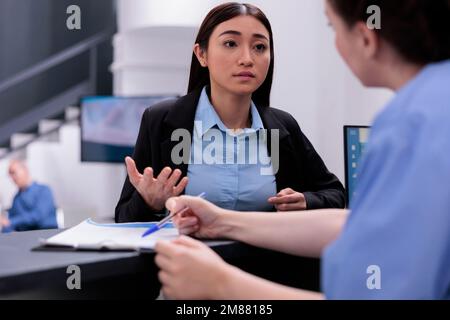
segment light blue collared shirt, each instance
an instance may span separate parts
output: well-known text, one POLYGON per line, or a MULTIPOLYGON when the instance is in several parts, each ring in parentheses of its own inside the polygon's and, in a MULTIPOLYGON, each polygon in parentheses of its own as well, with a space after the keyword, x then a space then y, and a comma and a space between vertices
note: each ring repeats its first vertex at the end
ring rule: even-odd
POLYGON ((429 65, 399 91, 394 99, 381 113, 374 122, 361 166, 355 196, 351 204, 351 213, 340 237, 326 249, 323 259, 322 281, 325 297, 333 299, 450 299, 450 69, 450 60, 429 65))
POLYGON ((223 123, 210 102, 205 87, 201 94, 197 108, 191 150, 191 158, 187 174, 189 181, 185 191, 187 195, 197 195, 206 191, 206 199, 223 208, 244 211, 273 211, 273 206, 266 200, 276 194, 276 183, 270 161, 267 156, 267 146, 265 140, 262 136, 260 130, 264 128, 261 118, 255 105, 251 103, 251 109, 252 124, 251 128, 245 129, 239 134, 233 134, 223 123))

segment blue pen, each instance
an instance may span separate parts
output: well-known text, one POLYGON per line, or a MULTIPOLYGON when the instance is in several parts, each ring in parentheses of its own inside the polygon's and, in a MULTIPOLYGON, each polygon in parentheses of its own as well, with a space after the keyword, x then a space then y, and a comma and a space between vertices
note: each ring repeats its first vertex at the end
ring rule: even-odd
MULTIPOLYGON (((142 236, 143 237, 145 237, 159 230, 164 227, 165 224, 171 219, 178 214, 180 214, 185 212, 190 208, 186 207, 169 215, 156 224, 149 228, 142 236)), ((206 194, 205 192, 202 192, 198 197, 204 198, 206 194)))

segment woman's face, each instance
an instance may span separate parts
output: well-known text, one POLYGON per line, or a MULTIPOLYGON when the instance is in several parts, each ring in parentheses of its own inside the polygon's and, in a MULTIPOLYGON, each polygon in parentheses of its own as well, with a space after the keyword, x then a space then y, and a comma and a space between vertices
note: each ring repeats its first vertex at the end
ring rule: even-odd
POLYGON ((271 60, 269 32, 260 21, 251 16, 239 16, 222 23, 217 26, 210 37, 208 47, 206 52, 202 52, 196 44, 195 52, 201 64, 209 69, 212 90, 219 90, 239 95, 246 95, 251 94, 257 90, 262 84, 266 78, 271 60))
POLYGON ((345 22, 335 11, 329 1, 325 0, 326 14, 335 32, 335 45, 339 53, 356 77, 357 76, 363 84, 369 86, 374 85, 374 76, 376 72, 372 64, 372 58, 376 49, 376 42, 374 33, 368 29, 364 23, 360 22, 350 28, 345 22))

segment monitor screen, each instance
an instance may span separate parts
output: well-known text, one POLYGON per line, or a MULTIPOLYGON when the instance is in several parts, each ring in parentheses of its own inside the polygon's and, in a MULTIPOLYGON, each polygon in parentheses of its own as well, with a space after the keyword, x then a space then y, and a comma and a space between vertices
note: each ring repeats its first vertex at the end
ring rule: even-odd
POLYGON ((145 109, 165 99, 176 98, 175 94, 170 96, 131 97, 97 96, 85 97, 81 99, 81 161, 90 162, 100 162, 123 163, 125 157, 132 154, 139 130, 141 119, 145 109))
POLYGON ((344 126, 345 166, 345 180, 347 195, 347 206, 351 203, 352 198, 354 194, 357 181, 358 170, 361 159, 364 153, 365 147, 368 139, 370 127, 366 126, 344 126))

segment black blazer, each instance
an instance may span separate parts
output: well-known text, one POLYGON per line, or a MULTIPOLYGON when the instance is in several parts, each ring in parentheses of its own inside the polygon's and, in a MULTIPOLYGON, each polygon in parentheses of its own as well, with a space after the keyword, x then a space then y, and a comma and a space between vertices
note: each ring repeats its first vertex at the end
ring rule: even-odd
MULTIPOLYGON (((336 176, 328 171, 324 163, 302 131, 296 121, 289 113, 273 108, 256 107, 262 119, 265 129, 279 129, 279 169, 275 176, 276 180, 277 192, 288 187, 304 194, 308 209, 331 208, 345 208, 345 192, 344 188, 336 176)), ((193 133, 195 114, 201 91, 197 90, 183 97, 162 102, 147 109, 143 115, 138 136, 133 155, 137 168, 141 173, 147 167, 152 167, 155 177, 166 166, 180 169, 183 176, 187 175, 188 164, 175 165, 171 160, 171 152, 173 147, 180 142, 171 140, 172 131, 183 128, 193 133)), ((150 209, 138 192, 134 188, 127 177, 124 184, 120 198, 115 211, 115 218, 116 222, 152 221, 161 219, 165 213, 164 211, 158 212, 150 209)), ((270 156, 271 141, 268 138, 267 147, 270 156)))

